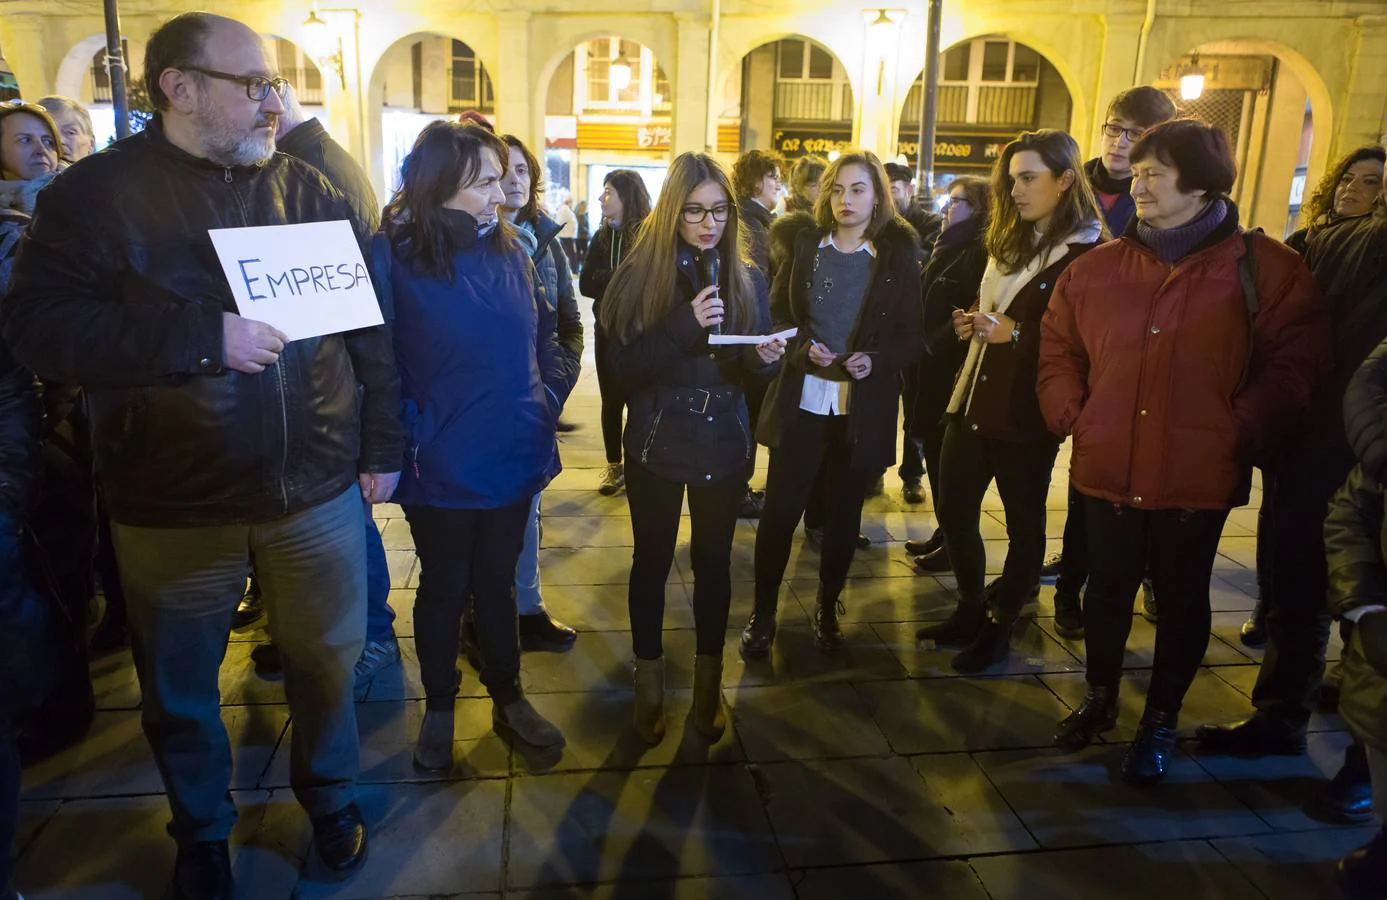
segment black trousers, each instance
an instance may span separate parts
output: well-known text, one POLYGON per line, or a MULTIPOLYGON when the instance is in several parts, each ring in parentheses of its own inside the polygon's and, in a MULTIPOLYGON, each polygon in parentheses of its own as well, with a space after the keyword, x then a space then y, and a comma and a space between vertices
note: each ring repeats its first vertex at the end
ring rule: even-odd
POLYGON ((1078 599, 1089 577, 1089 563, 1088 538, 1085 515, 1085 498, 1071 484, 1069 488, 1067 514, 1063 537, 1061 561, 1056 580, 1056 595, 1078 599))
POLYGON ((852 444, 848 440, 849 416, 822 416, 799 410, 783 431, 780 447, 770 449, 765 505, 757 528, 755 557, 756 609, 768 611, 776 609, 780 587, 788 561, 794 532, 822 469, 824 482, 824 534, 820 557, 820 602, 825 604, 836 603, 855 553, 866 489, 881 475, 877 469, 851 467, 852 444))
POLYGON ((1006 514, 1008 549, 996 596, 996 618, 1005 623, 1016 618, 1039 577, 1045 549, 1046 500, 1058 445, 1052 440, 1013 442, 981 437, 955 416, 946 426, 941 455, 942 470, 947 476, 937 500, 939 517, 945 536, 963 604, 983 603, 986 560, 980 525, 985 490, 995 480, 1006 514))
POLYGON ((941 470, 943 441, 946 427, 941 420, 930 424, 916 423, 917 437, 932 497, 936 507, 936 520, 938 517, 937 507, 942 488, 941 470))
POLYGON ((521 698, 517 610, 514 593, 515 570, 524 540, 531 505, 529 500, 498 509, 455 509, 412 505, 404 507, 421 568, 415 602, 415 636, 427 709, 451 710, 462 678, 457 663, 464 610, 469 595, 473 597, 472 621, 475 625, 482 662, 480 677, 493 701, 504 706, 521 698))
POLYGON ((621 463, 622 459, 622 439, 623 413, 626 403, 626 398, 619 388, 607 362, 607 349, 610 339, 598 324, 594 328, 596 370, 601 400, 600 422, 606 459, 609 464, 621 463))
POLYGON ((918 481, 925 476, 925 464, 922 447, 916 432, 915 409, 919 390, 918 381, 919 375, 918 366, 910 366, 902 371, 900 377, 901 393, 903 408, 903 425, 902 458, 897 472, 904 483, 918 481))
POLYGON ((1147 697, 1147 710, 1177 714, 1202 661, 1210 639, 1211 618, 1209 582, 1228 510, 1142 510, 1085 496, 1085 512, 1091 568, 1084 604, 1089 685, 1116 686, 1120 680, 1126 642, 1133 622, 1132 598, 1147 571, 1160 602, 1154 665, 1147 697))
POLYGON ((1251 701, 1258 710, 1300 725, 1309 721, 1323 676, 1331 619, 1325 600, 1328 581, 1323 532, 1329 501, 1347 473, 1309 458, 1291 459, 1272 472, 1263 471, 1263 505, 1259 518, 1258 557, 1260 585, 1266 605, 1267 647, 1251 701))
MULTIPOLYGON (((765 395, 769 385, 760 383, 750 383, 745 386, 745 396, 747 404, 750 427, 753 435, 759 420, 765 395)), ((760 446, 753 440, 751 444, 751 452, 747 461, 745 476, 745 482, 748 488, 755 471, 760 446)))
POLYGON ((691 521, 691 563, 694 575, 693 603, 698 654, 721 657, 728 622, 731 597, 730 565, 732 541, 746 485, 738 473, 705 486, 666 480, 631 459, 626 468, 627 490, 634 537, 633 560, 628 591, 628 604, 635 656, 649 661, 663 656, 662 636, 667 578, 673 561, 684 496, 687 487, 691 521))

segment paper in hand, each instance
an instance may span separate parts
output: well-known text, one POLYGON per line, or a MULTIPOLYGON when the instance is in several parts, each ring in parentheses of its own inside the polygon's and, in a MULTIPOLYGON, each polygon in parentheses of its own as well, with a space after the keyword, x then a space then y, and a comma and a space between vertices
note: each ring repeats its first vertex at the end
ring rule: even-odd
POLYGON ((787 341, 797 334, 797 328, 792 327, 783 331, 768 335, 737 335, 717 334, 709 335, 707 342, 711 345, 757 345, 770 342, 779 339, 787 341))

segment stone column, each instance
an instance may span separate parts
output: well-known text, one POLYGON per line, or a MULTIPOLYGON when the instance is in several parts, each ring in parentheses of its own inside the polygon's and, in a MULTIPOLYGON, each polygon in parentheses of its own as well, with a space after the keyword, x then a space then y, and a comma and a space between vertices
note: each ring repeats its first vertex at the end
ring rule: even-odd
POLYGON ((857 142, 862 148, 874 152, 886 163, 896 158, 899 130, 897 95, 898 73, 902 27, 901 22, 873 24, 859 22, 854 25, 863 41, 860 118, 857 142))
POLYGON ((40 97, 53 93, 57 62, 50 64, 48 35, 44 15, 29 13, 7 15, 0 20, 0 35, 3 39, 0 49, 17 79, 22 97, 27 100, 36 100, 40 97))
POLYGON ((1138 53, 1143 15, 1109 15, 1104 17, 1104 35, 1101 55, 1097 67, 1096 94, 1089 106, 1092 111, 1091 121, 1084 123, 1074 123, 1074 135, 1089 157, 1096 155, 1101 146, 1101 128, 1109 105, 1116 95, 1138 83, 1135 70, 1138 53))
POLYGON ((708 109, 713 88, 708 82, 708 55, 710 51, 710 24, 705 16, 681 12, 675 14, 677 32, 675 69, 672 83, 673 97, 671 148, 674 155, 689 151, 700 152, 707 150, 707 131, 708 109))
MULTIPOLYGON (((1328 158, 1332 159, 1359 145, 1378 142, 1387 131, 1387 16, 1361 16, 1355 21, 1356 39, 1350 51, 1353 55, 1351 75, 1339 109, 1335 111, 1334 141, 1328 158)), ((1312 109, 1312 114, 1318 115, 1320 110, 1312 109)))
POLYGON ((493 74, 496 97, 496 113, 499 129, 504 133, 514 134, 522 140, 542 162, 544 155, 544 136, 541 119, 546 99, 539 94, 536 75, 531 72, 529 45, 530 11, 511 10, 497 13, 498 32, 497 71, 493 74))

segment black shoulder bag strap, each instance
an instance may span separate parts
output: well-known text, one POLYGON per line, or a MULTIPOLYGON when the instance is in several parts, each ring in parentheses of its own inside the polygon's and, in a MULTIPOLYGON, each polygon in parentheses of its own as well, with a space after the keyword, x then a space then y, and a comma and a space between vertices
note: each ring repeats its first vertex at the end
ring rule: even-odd
POLYGON ((1260 302, 1256 285, 1256 271, 1255 242, 1257 237, 1262 234, 1262 228, 1244 231, 1242 235, 1245 249, 1244 255, 1238 260, 1237 267, 1247 314, 1248 344, 1242 376, 1238 386, 1239 392, 1245 384, 1249 375, 1253 356, 1256 322, 1260 309, 1260 302))

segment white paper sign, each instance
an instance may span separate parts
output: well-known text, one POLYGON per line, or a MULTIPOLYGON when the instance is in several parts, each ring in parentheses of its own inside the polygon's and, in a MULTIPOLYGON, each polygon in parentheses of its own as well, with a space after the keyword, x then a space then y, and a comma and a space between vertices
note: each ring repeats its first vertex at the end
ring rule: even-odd
POLYGON ((382 324, 383 317, 354 231, 346 220, 328 222, 209 230, 241 316, 275 326, 294 340, 336 333, 382 324))
POLYGON ((727 335, 711 334, 708 338, 709 345, 757 345, 779 339, 787 341, 797 334, 797 328, 790 328, 777 333, 768 335, 727 335))

